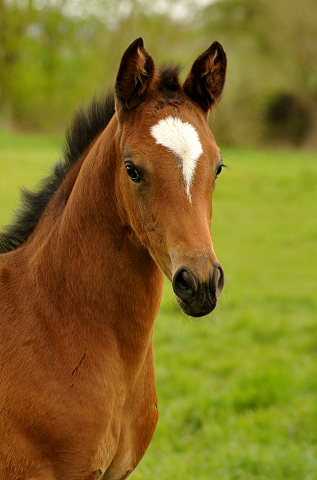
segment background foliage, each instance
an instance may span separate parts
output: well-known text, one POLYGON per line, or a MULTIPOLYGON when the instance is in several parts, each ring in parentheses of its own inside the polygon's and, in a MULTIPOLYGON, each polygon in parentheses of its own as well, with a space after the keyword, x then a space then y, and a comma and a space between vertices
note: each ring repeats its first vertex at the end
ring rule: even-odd
POLYGON ((283 144, 297 146, 302 145, 317 148, 317 0, 277 0, 270 2, 263 0, 217 0, 211 3, 192 0, 154 0, 150 3, 143 0, 95 0, 88 2, 81 0, 0 0, 0 127, 8 129, 24 129, 51 132, 63 130, 72 115, 74 108, 113 83, 122 53, 132 40, 143 35, 147 48, 158 61, 176 60, 184 65, 187 72, 193 60, 216 39, 222 43, 229 57, 228 79, 224 98, 218 109, 213 129, 219 142, 229 145, 283 144))

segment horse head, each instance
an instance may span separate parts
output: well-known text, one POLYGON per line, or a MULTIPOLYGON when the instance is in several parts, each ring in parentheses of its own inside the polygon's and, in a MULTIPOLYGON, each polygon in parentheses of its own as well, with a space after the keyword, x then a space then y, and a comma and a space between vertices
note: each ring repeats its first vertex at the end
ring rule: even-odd
POLYGON ((226 67, 226 55, 221 45, 216 41, 196 59, 184 83, 179 81, 179 70, 173 67, 157 68, 150 54, 146 51, 141 38, 134 41, 123 55, 116 80, 115 92, 116 114, 119 126, 117 133, 118 145, 123 167, 120 172, 120 193, 123 205, 123 216, 128 227, 150 253, 155 262, 171 281, 178 303, 186 314, 196 317, 206 315, 214 309, 224 284, 224 273, 214 251, 210 229, 212 213, 212 197, 217 177, 221 171, 223 164, 220 151, 208 126, 208 115, 220 99, 224 87, 226 67))

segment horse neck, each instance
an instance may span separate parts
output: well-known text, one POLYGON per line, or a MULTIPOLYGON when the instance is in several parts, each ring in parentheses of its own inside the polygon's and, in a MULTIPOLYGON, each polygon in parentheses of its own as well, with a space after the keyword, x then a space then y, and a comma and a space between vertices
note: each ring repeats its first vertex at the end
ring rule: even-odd
MULTIPOLYGON (((43 233, 37 235, 45 245, 37 245, 36 254, 31 255, 31 268, 36 278, 36 283, 54 303, 61 316, 89 326, 90 330, 100 333, 106 329, 112 329, 120 342, 130 342, 134 338, 141 342, 148 341, 152 334, 154 321, 159 307, 162 292, 163 278, 161 273, 148 252, 121 217, 120 212, 122 203, 119 184, 119 172, 122 167, 117 130, 117 121, 114 117, 104 132, 96 141, 83 161, 64 209, 55 221, 55 225, 46 239, 43 233)), ((48 213, 47 219, 43 219, 43 230, 52 215, 48 213)))

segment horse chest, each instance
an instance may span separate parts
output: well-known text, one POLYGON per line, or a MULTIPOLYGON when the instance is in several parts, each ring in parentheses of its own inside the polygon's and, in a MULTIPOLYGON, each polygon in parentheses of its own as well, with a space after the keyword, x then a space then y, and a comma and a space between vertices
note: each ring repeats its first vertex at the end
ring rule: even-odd
MULTIPOLYGON (((105 480, 123 480, 132 472, 143 456, 152 438, 158 417, 155 392, 145 398, 140 398, 128 393, 124 405, 113 405, 112 409, 101 411, 96 415, 96 411, 89 415, 83 411, 82 416, 91 417, 88 422, 78 426, 79 438, 74 440, 74 444, 69 450, 78 452, 78 466, 73 460, 69 465, 70 471, 78 471, 94 472, 86 476, 78 477, 78 473, 73 477, 69 477, 73 480, 86 480, 95 478, 105 480)), ((77 425, 79 417, 76 413, 77 425)))
MULTIPOLYGON (((102 471, 102 480, 120 480, 125 478, 136 466, 144 454, 152 438, 158 418, 157 399, 155 387, 152 349, 150 349, 143 366, 133 378, 132 374, 127 384, 118 386, 119 382, 117 376, 117 390, 113 390, 114 379, 109 380, 106 384, 95 391, 91 399, 92 403, 90 417, 95 432, 91 431, 90 439, 93 452, 91 467, 92 471, 102 471), (111 389, 107 388, 108 384, 112 385, 111 389)), ((87 448, 89 441, 87 437, 87 429, 83 429, 85 437, 83 448, 87 448)), ((74 420, 80 417, 75 413, 74 420)), ((85 408, 82 413, 85 415, 85 408)))
MULTIPOLYGON (((69 394, 51 390, 51 399, 44 395, 37 399, 24 397, 24 402, 20 400, 19 414, 11 424, 2 425, 8 437, 4 442, 6 446, 4 454, 22 468, 24 472, 30 471, 30 478, 37 478, 35 472, 45 472, 38 477, 68 480, 91 480, 95 479, 112 480, 122 480, 133 470, 142 457, 152 437, 158 417, 155 390, 151 387, 145 396, 143 387, 144 383, 143 378, 141 383, 136 382, 133 388, 124 392, 121 387, 116 393, 106 389, 102 392, 97 388, 92 389, 90 396, 80 390, 80 382, 69 389, 69 394), (51 465, 47 471, 47 464, 51 465), (141 393, 136 395, 136 390, 141 393)), ((6 476, 1 477, 3 467, 0 461, 0 478, 15 478, 12 471, 6 476)), ((5 416, 2 423, 8 418, 12 418, 11 412, 5 416)))
MULTIPOLYGON (((125 366, 114 363, 115 353, 111 353, 112 360, 105 369, 106 357, 98 366, 97 357, 87 351, 86 355, 76 352, 74 365, 66 365, 58 362, 52 365, 53 358, 52 354, 44 354, 40 347, 35 348, 32 342, 24 343, 24 347, 20 347, 21 361, 24 366, 8 383, 7 387, 14 398, 14 404, 4 406, 0 419, 8 436, 6 443, 8 450, 6 455, 20 465, 27 464, 39 469, 39 458, 43 458, 43 463, 51 464, 52 478, 66 480, 85 480, 99 478, 106 480, 120 480, 126 477, 135 467, 142 457, 152 437, 157 421, 156 397, 151 348, 145 359, 143 367, 127 376, 125 366), (30 350, 26 357, 31 367, 27 369, 25 359, 22 354, 23 349, 30 350), (5 425, 9 418, 15 420, 5 425), (13 445, 20 445, 18 452, 13 445), (47 375, 50 364, 52 370, 47 375)), ((51 478, 46 472, 43 478, 51 478)))

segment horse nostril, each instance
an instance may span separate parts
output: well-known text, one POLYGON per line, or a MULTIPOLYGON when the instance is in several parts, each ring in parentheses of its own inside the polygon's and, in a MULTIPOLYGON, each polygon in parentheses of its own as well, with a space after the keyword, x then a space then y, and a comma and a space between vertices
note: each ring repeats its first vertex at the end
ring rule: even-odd
POLYGON ((215 287, 215 294, 217 298, 218 298, 222 291, 224 286, 224 271, 220 263, 218 262, 217 261, 214 265, 215 270, 214 271, 213 280, 215 287))
POLYGON ((193 274, 189 271, 181 267, 174 273, 172 284, 174 292, 181 300, 188 301, 192 299, 197 289, 197 283, 193 274))

